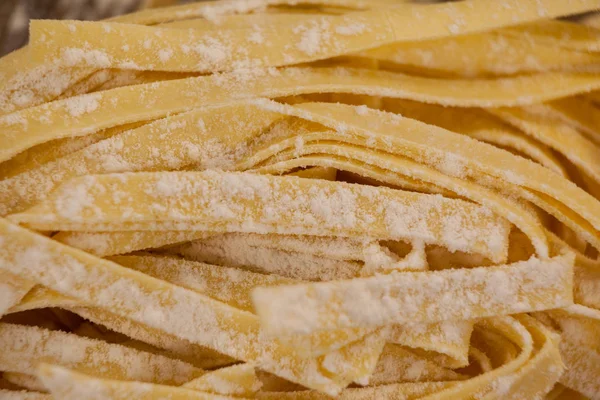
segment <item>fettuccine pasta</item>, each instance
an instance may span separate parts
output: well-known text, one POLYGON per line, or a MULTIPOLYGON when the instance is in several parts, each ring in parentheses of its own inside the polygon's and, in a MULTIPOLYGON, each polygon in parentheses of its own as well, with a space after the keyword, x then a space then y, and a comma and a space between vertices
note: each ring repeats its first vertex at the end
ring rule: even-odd
POLYGON ((30 45, 0 59, 0 399, 309 399, 600 399, 600 34, 591 15, 581 24, 561 18, 600 10, 599 0, 469 0, 440 4, 385 0, 221 0, 174 6, 171 0, 144 2, 146 9, 105 21, 32 21, 30 45))

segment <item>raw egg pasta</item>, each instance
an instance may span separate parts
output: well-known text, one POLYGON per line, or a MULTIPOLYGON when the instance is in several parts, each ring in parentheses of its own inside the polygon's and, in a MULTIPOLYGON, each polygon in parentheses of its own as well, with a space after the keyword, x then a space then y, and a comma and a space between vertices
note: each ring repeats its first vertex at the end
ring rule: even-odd
POLYGON ((440 4, 385 0, 222 0, 166 7, 172 1, 148 1, 141 11, 100 22, 32 21, 30 45, 0 60, 0 399, 313 399, 600 399, 600 34, 591 15, 578 24, 561 18, 600 10, 599 0, 469 0, 440 4))

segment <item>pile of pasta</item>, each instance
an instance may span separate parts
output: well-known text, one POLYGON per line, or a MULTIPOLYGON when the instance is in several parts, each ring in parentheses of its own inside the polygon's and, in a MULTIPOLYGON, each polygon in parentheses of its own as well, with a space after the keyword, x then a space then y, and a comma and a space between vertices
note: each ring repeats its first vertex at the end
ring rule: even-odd
POLYGON ((0 399, 331 399, 600 399, 600 29, 558 18, 600 9, 600 0, 470 0, 441 4, 419 4, 394 0, 220 0, 142 11, 102 22, 32 21, 30 46, 0 59, 0 399))

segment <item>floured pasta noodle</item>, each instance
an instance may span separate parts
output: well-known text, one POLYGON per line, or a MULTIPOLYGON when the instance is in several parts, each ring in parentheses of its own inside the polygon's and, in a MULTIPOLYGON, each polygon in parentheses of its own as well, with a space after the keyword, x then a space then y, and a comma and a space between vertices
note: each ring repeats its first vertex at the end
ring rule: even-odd
POLYGON ((387 0, 222 0, 146 10, 100 22, 32 21, 30 46, 0 59, 0 399, 357 399, 600 399, 600 32, 589 16, 587 26, 557 18, 600 10, 600 0, 474 0, 437 4, 387 0))

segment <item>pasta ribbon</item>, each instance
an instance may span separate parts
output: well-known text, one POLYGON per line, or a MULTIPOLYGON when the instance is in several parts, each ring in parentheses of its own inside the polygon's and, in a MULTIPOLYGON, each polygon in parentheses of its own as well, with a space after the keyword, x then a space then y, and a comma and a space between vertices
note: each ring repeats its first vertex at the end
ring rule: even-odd
POLYGON ((408 272, 342 281, 311 283, 268 288, 258 288, 253 291, 253 301, 262 323, 271 334, 309 333, 314 331, 362 326, 379 326, 387 323, 434 322, 457 319, 472 319, 495 315, 504 315, 562 307, 572 304, 572 282, 574 255, 564 254, 548 260, 541 260, 534 257, 527 261, 501 266, 475 268, 468 270, 450 270, 431 272, 408 272), (440 297, 447 300, 438 303, 432 300, 440 297))
POLYGON ((133 396, 143 399, 158 398, 168 396, 174 399, 217 400, 232 400, 237 397, 217 395, 192 389, 154 384, 142 382, 101 379, 90 376, 61 367, 47 364, 42 364, 39 369, 39 375, 45 386, 48 387, 53 397, 58 397, 65 400, 100 397, 107 399, 127 399, 133 396))
POLYGON ((111 310, 117 314, 166 332, 252 363, 287 379, 334 394, 350 382, 343 378, 339 384, 320 373, 318 360, 311 358, 304 359, 293 353, 290 348, 264 337, 256 317, 249 313, 238 310, 199 294, 124 268, 63 245, 4 222, 0 221, 3 243, 10 242, 24 257, 32 257, 45 263, 29 263, 29 272, 23 270, 14 256, 4 254, 0 268, 9 272, 17 269, 50 288, 111 310), (118 287, 126 283, 135 287, 136 297, 118 295, 118 287), (48 264, 56 266, 60 265, 65 275, 38 274, 48 268, 48 264), (196 320, 194 324, 188 324, 176 316, 182 313, 196 320), (152 313, 140 304, 148 302, 156 307, 152 313), (289 367, 278 369, 283 364, 289 367), (63 254, 62 250, 67 250, 68 255, 63 254), (247 338, 238 343, 242 337, 247 338))
POLYGON ((78 371, 98 374, 101 370, 102 377, 126 380, 134 380, 175 385, 180 385, 201 375, 203 371, 186 363, 170 359, 166 357, 138 351, 118 344, 109 344, 96 340, 83 338, 72 334, 45 330, 35 327, 1 323, 0 328, 0 340, 3 350, 0 361, 0 367, 3 371, 18 372, 35 376, 38 362, 49 362, 78 370, 78 371))
POLYGON ((4 315, 10 308, 18 304, 25 295, 34 287, 34 283, 25 280, 16 275, 9 273, 4 273, 0 282, 0 316, 4 315))
POLYGON ((112 23, 97 24, 81 22, 33 21, 31 31, 34 53, 42 61, 62 59, 66 65, 99 68, 152 69, 158 61, 158 70, 209 72, 253 67, 278 66, 306 62, 367 49, 395 42, 426 39, 475 32, 537 20, 543 17, 588 11, 598 5, 591 0, 578 0, 566 7, 558 1, 547 1, 541 6, 532 0, 514 1, 501 5, 491 5, 476 1, 445 6, 423 8, 416 5, 346 14, 342 16, 324 16, 307 20, 292 26, 281 25, 261 27, 262 34, 268 37, 268 41, 252 40, 253 29, 240 28, 206 32, 184 31, 178 29, 158 28, 112 23), (476 16, 481 13, 494 13, 495 19, 482 21, 476 16), (316 44, 311 40, 311 36, 321 38, 316 44), (93 48, 92 52, 84 50, 84 44, 93 48), (289 42, 298 43, 296 47, 286 46, 289 42), (346 28, 360 25, 360 30, 346 28), (171 47, 170 43, 178 43, 179 47, 171 47), (458 25, 455 20, 465 21, 458 25), (417 29, 416 20, 422 30, 417 29))
POLYGON ((32 400, 67 399, 261 399, 266 400, 479 399, 600 399, 600 31, 597 24, 600 0, 468 0, 430 4, 406 0, 220 0, 171 6, 174 0, 144 0, 136 12, 102 21, 31 21, 30 44, 0 60, 0 398, 32 400))
POLYGON ((99 228, 103 230, 150 230, 163 229, 201 230, 204 226, 213 231, 277 233, 285 226, 288 232, 325 236, 334 230, 338 236, 357 237, 365 236, 393 240, 412 238, 445 245, 450 249, 481 253, 493 259, 503 259, 507 250, 508 224, 484 208, 460 200, 393 190, 290 177, 285 179, 251 174, 207 171, 195 172, 91 176, 74 180, 55 191, 50 199, 22 213, 10 216, 12 220, 39 229, 45 229, 45 223, 62 230, 89 230, 99 228), (120 209, 110 207, 116 196, 102 196, 106 193, 118 193, 120 209), (351 209, 338 208, 339 204, 352 205, 351 209), (280 203, 281 196, 287 196, 288 202, 280 203), (130 219, 119 210, 129 210, 130 219), (234 221, 248 221, 238 227, 234 221), (378 206, 373 210, 369 205, 374 203, 378 206), (153 208, 158 200, 163 204, 153 208), (487 232, 495 232, 494 236, 487 236, 487 232), (78 201, 84 197, 84 204, 78 201), (100 213, 94 210, 107 210, 100 213), (185 201, 187 195, 191 201, 185 201))

